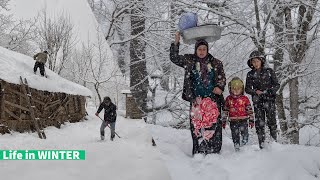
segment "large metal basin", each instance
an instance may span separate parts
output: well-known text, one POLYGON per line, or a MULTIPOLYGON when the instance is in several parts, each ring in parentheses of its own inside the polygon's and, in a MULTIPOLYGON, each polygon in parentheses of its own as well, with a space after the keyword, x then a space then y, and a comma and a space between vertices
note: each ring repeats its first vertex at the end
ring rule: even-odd
POLYGON ((197 40, 201 39, 205 39, 208 42, 213 42, 221 38, 221 33, 223 29, 223 28, 217 25, 213 24, 208 24, 204 25, 198 26, 184 30, 181 33, 182 37, 185 44, 194 44, 197 40))

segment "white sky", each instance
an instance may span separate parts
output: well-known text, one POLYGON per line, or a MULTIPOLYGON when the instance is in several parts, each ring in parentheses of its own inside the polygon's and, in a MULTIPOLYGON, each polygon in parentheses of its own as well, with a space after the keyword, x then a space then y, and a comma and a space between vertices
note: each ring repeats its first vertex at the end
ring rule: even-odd
MULTIPOLYGON (((96 29, 98 24, 86 0, 10 0, 10 12, 13 13, 14 18, 19 19, 32 19, 38 16, 38 14, 43 8, 47 9, 47 13, 49 14, 49 17, 57 17, 64 13, 69 16, 71 21, 74 25, 74 31, 77 35, 79 40, 80 40, 79 45, 81 45, 81 42, 87 42, 88 40, 93 41, 96 37, 96 29)), ((105 47, 108 48, 110 51, 110 47, 105 47)))

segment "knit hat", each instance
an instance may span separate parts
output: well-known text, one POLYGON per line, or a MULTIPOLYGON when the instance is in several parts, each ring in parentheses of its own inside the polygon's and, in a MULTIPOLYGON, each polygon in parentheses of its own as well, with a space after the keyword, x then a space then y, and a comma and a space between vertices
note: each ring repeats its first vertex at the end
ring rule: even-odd
POLYGON ((229 83, 229 85, 228 83, 230 94, 231 92, 231 90, 234 89, 241 89, 243 92, 244 88, 244 84, 242 80, 238 77, 234 77, 229 83))

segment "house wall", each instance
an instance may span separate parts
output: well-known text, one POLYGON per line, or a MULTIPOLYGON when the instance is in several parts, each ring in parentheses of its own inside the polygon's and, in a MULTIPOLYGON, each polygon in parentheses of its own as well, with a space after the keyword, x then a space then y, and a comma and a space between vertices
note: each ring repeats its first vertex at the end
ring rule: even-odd
MULTIPOLYGON (((39 121, 41 127, 54 126, 60 128, 61 124, 68 122, 78 122, 84 118, 86 113, 85 106, 86 99, 84 96, 76 95, 72 95, 64 93, 54 93, 46 91, 42 91, 30 88, 31 94, 31 104, 33 108, 35 118, 39 121)), ((1 80, 1 87, 3 91, 1 91, 0 102, 1 116, 0 124, 7 126, 11 130, 20 132, 31 131, 35 131, 34 121, 31 117, 30 108, 28 105, 28 99, 22 85, 12 84, 1 80)))

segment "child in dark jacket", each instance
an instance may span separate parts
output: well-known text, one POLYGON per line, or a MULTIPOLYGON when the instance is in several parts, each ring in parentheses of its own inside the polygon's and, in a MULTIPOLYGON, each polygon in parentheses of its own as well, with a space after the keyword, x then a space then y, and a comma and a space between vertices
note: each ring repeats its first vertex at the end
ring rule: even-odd
POLYGON ((264 54, 258 51, 253 51, 250 55, 249 59, 247 63, 252 70, 247 73, 245 89, 245 92, 251 95, 254 107, 255 117, 256 121, 255 122, 256 132, 258 136, 259 146, 261 150, 264 146, 265 136, 265 126, 266 122, 265 119, 265 115, 267 118, 267 124, 270 130, 270 134, 275 141, 277 140, 277 131, 276 112, 275 101, 276 97, 276 93, 280 86, 278 80, 274 71, 270 68, 264 67, 265 63, 265 59, 264 54))
POLYGON ((227 119, 229 118, 232 137, 234 145, 236 151, 239 151, 241 145, 245 145, 248 141, 249 134, 248 133, 248 122, 251 129, 254 125, 253 112, 252 107, 249 100, 247 96, 244 95, 244 85, 241 79, 237 77, 235 77, 228 83, 230 95, 226 97, 224 109, 223 128, 225 128, 227 119), (240 142, 240 133, 243 141, 240 142))
POLYGON ((110 124, 111 134, 110 140, 114 141, 113 140, 115 136, 115 126, 117 114, 116 111, 116 105, 112 103, 110 98, 109 97, 105 97, 103 101, 100 105, 96 113, 94 114, 97 116, 99 116, 99 114, 102 110, 103 109, 105 110, 104 115, 104 119, 101 125, 100 130, 101 140, 104 140, 105 136, 105 128, 110 124))

